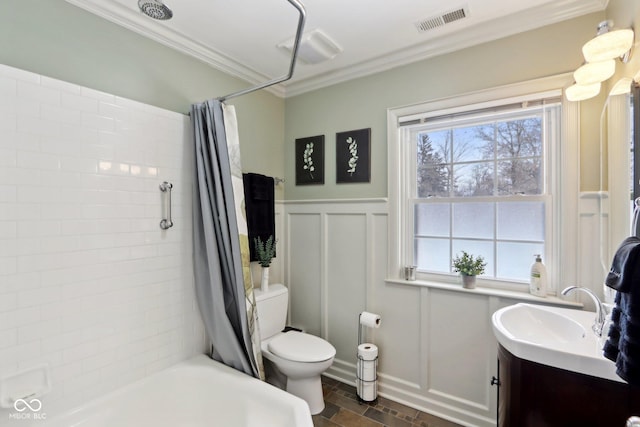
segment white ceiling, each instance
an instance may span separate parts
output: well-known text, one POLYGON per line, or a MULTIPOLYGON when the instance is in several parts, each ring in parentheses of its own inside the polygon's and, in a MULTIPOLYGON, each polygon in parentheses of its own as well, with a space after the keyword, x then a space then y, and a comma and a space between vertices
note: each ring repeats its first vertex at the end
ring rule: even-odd
MULTIPOLYGON (((269 89, 280 96, 290 96, 369 74, 590 13, 604 10, 608 0, 301 0, 307 11, 305 33, 320 28, 344 50, 331 60, 313 66, 298 60, 293 79, 269 89), (468 17, 425 32, 419 32, 414 23, 463 7, 468 11, 468 17)), ((173 19, 166 21, 151 20, 139 11, 136 0, 66 0, 69 2, 118 24, 200 59, 221 70, 246 80, 253 85, 288 74, 290 55, 276 46, 295 35, 298 11, 287 0, 166 0, 165 4, 173 10, 173 19)))

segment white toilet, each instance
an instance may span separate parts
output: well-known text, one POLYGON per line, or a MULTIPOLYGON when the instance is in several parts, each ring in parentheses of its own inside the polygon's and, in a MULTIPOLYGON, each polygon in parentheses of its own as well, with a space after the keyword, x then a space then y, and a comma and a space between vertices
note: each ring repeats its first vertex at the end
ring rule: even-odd
POLYGON ((311 413, 315 415, 321 412, 325 407, 321 382, 321 374, 330 367, 333 362, 336 352, 335 348, 328 342, 322 338, 301 332, 295 331, 282 332, 285 327, 288 304, 288 289, 281 284, 272 284, 266 293, 256 288, 254 292, 257 306, 258 320, 262 342, 261 347, 263 358, 270 362, 282 374, 286 377, 286 391, 303 399, 308 403, 311 413))

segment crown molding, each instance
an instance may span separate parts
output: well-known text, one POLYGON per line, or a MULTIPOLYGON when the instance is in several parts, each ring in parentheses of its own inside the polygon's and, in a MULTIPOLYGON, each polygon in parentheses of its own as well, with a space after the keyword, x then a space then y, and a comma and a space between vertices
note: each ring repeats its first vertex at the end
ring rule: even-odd
MULTIPOLYGON (((144 15, 132 13, 128 8, 114 2, 107 3, 102 0, 64 0, 74 5, 114 23, 199 60, 227 74, 245 81, 252 85, 256 85, 272 79, 271 78, 243 65, 217 50, 207 47, 168 28, 156 25, 144 15)), ((275 85, 265 89, 279 97, 284 97, 285 93, 283 85, 275 85)))
MULTIPOLYGON (((427 43, 416 45, 340 69, 301 79, 294 77, 287 82, 271 86, 265 89, 275 95, 283 98, 298 95, 357 78, 366 76, 494 40, 556 23, 590 13, 604 11, 609 0, 561 0, 548 3, 510 16, 479 24, 469 28, 431 39, 427 43)), ((121 26, 169 47, 191 56, 225 73, 245 81, 250 85, 260 84, 272 78, 241 64, 230 57, 216 50, 205 46, 166 27, 159 26, 142 15, 133 13, 127 8, 115 2, 106 3, 102 0, 65 0, 70 3, 121 26)))
POLYGON ((369 75, 399 67, 441 55, 495 40, 592 13, 604 11, 609 0, 566 0, 559 1, 511 15, 506 19, 499 19, 479 24, 462 31, 456 32, 432 39, 427 43, 413 46, 367 61, 362 62, 335 72, 330 72, 300 80, 293 79, 285 84, 285 97, 290 97, 369 75))

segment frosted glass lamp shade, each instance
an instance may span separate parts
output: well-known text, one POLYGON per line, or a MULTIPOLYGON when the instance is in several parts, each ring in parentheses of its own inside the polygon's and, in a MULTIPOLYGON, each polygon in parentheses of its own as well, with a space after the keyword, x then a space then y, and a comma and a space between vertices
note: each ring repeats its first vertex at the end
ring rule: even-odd
POLYGON ((565 95, 568 101, 580 101, 588 99, 596 96, 600 91, 601 83, 596 83, 589 85, 583 85, 575 84, 569 87, 565 91, 565 95))
POLYGON ((633 30, 628 29, 609 31, 599 35, 585 44, 582 49, 584 57, 587 62, 597 62, 620 57, 630 50, 633 44, 634 38, 633 30))
POLYGON ((573 75, 575 82, 580 85, 588 85, 604 81, 610 78, 615 72, 615 60, 613 59, 597 62, 590 62, 585 64, 576 70, 573 75))
POLYGON ((614 96, 626 94, 630 93, 631 87, 632 82, 633 82, 631 78, 621 78, 613 87, 610 92, 608 96, 614 96))

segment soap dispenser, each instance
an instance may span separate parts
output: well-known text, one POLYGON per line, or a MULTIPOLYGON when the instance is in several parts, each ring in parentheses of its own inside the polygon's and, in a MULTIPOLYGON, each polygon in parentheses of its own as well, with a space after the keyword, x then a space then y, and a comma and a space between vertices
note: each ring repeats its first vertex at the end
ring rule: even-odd
POLYGON ((530 280, 530 284, 529 289, 531 294, 542 297, 546 297, 547 289, 547 274, 546 269, 542 261, 540 254, 536 254, 535 262, 531 265, 530 280))

